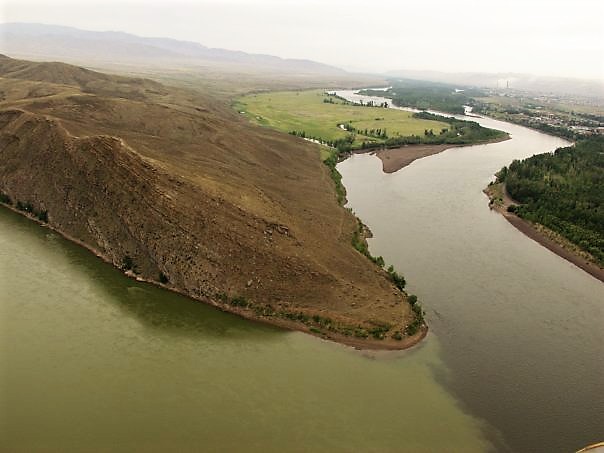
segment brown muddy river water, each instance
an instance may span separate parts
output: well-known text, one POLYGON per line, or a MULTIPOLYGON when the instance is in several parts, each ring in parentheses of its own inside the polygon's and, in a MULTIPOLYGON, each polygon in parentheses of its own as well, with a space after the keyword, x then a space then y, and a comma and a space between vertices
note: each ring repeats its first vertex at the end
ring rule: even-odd
POLYGON ((415 162, 395 174, 383 174, 378 158, 359 154, 338 165, 348 192, 349 204, 373 231, 370 250, 396 266, 406 277, 410 291, 420 296, 432 331, 421 345, 405 352, 369 354, 294 332, 286 332, 243 320, 154 287, 135 282, 59 236, 5 209, 0 209, 0 451, 19 452, 48 451, 261 451, 476 452, 487 451, 566 452, 604 438, 604 285, 522 235, 497 214, 490 212, 482 191, 497 170, 514 159, 552 150, 565 142, 521 127, 484 119, 483 124, 512 132, 512 140, 495 144, 453 149, 415 162))

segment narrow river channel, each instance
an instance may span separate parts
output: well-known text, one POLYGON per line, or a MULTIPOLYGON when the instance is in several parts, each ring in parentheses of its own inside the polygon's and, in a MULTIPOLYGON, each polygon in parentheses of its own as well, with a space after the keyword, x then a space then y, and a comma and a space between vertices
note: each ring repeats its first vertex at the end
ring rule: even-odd
POLYGON ((130 279, 59 236, 7 210, 0 208, 0 450, 14 452, 146 451, 479 452, 487 451, 566 452, 604 438, 604 311, 604 285, 522 235, 497 214, 490 212, 482 191, 496 170, 515 158, 552 150, 564 142, 526 129, 485 119, 482 124, 511 132, 513 139, 503 143, 455 149, 417 161, 395 174, 382 174, 380 161, 371 155, 356 155, 339 165, 348 193, 349 204, 372 229, 371 251, 404 272, 411 291, 421 298, 432 330, 425 341, 409 351, 366 354, 296 332, 287 332, 243 320, 185 298, 130 279))

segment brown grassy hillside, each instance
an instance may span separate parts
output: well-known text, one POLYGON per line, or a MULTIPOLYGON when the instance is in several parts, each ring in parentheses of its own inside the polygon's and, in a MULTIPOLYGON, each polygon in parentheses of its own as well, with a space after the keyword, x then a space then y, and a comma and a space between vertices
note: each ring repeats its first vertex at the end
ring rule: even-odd
POLYGON ((337 203, 334 188, 326 167, 320 162, 317 147, 290 136, 249 125, 225 104, 198 93, 164 86, 156 82, 106 75, 63 64, 15 61, 0 57, 0 190, 15 202, 29 203, 35 212, 47 211, 49 225, 93 249, 116 266, 132 267, 140 278, 157 281, 165 275, 171 288, 242 315, 305 330, 341 340, 396 348, 407 343, 389 338, 414 318, 403 294, 394 288, 386 274, 350 245, 357 220, 337 203), (387 326, 386 340, 363 339, 367 332, 387 326))

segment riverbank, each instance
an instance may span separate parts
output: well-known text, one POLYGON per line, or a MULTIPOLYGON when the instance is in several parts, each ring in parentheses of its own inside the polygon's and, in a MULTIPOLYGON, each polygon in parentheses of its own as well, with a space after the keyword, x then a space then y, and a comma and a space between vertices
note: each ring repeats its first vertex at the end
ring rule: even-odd
POLYGON ((549 250, 580 268, 600 281, 604 282, 604 269, 600 267, 590 255, 583 251, 566 239, 542 225, 532 223, 516 215, 515 213, 508 211, 508 206, 519 205, 507 194, 504 183, 496 183, 487 187, 484 192, 489 198, 489 203, 490 209, 494 210, 501 214, 507 221, 524 234, 549 250))
POLYGON ((440 153, 446 149, 453 148, 455 145, 446 145, 409 145, 398 148, 381 150, 376 152, 375 155, 381 160, 384 173, 393 173, 407 166, 417 159, 440 153))
POLYGON ((393 173, 407 166, 416 160, 443 152, 448 149, 475 145, 496 143, 510 139, 509 134, 507 136, 493 140, 484 142, 465 145, 453 145, 449 144, 429 145, 420 144, 416 145, 408 145, 397 148, 378 150, 375 154, 382 162, 384 173, 393 173))
MULTIPOLYGON (((111 258, 97 249, 49 224, 38 219, 32 213, 24 212, 9 204, 0 202, 0 206, 33 221, 42 227, 49 229, 63 238, 89 251, 95 256, 119 271, 125 276, 139 282, 153 285, 196 301, 210 305, 224 312, 230 313, 251 321, 274 326, 283 329, 302 332, 322 339, 335 342, 361 350, 404 350, 414 346, 424 339, 428 332, 428 326, 423 324, 414 335, 404 336, 399 340, 389 337, 378 338, 358 336, 354 334, 346 335, 339 332, 316 327, 312 322, 307 324, 288 319, 285 312, 281 313, 273 312, 268 313, 265 308, 259 313, 253 310, 246 304, 234 304, 230 301, 192 295, 188 292, 169 283, 164 283, 135 274, 132 270, 124 270, 117 267, 111 258)), ((320 317, 319 324, 323 323, 330 318, 320 317)), ((355 326, 349 326, 352 333, 355 326)), ((311 314, 304 318, 312 319, 311 314)), ((337 328, 343 328, 340 324, 337 328)))

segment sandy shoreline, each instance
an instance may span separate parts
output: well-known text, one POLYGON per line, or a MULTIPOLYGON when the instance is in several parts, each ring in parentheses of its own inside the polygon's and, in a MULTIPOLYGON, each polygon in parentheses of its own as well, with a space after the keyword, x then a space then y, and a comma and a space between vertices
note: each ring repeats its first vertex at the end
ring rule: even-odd
MULTIPOLYGON (((502 187, 503 193, 503 203, 491 203, 490 208, 500 213, 508 222, 525 235, 559 256, 570 262, 594 277, 604 283, 604 269, 597 264, 589 260, 566 247, 561 243, 544 234, 533 224, 521 218, 515 214, 507 211, 508 206, 515 203, 509 197, 502 187)), ((485 194, 492 200, 495 198, 494 190, 497 185, 493 185, 484 190, 485 194)))
POLYGON ((446 144, 431 145, 427 144, 407 145, 396 148, 387 149, 383 149, 375 152, 375 154, 382 162, 384 173, 393 173, 407 166, 416 160, 436 154, 448 149, 475 145, 496 143, 510 139, 509 135, 495 140, 464 145, 446 144))
POLYGON ((447 149, 457 147, 454 145, 423 145, 409 145, 398 148, 380 150, 376 152, 376 156, 382 161, 383 171, 385 173, 393 173, 407 166, 416 160, 432 155, 437 154, 447 149))
POLYGON ((329 331, 319 334, 311 330, 308 326, 285 319, 276 317, 260 316, 248 310, 208 298, 195 297, 174 286, 138 276, 130 271, 122 271, 106 256, 94 248, 47 223, 42 222, 28 213, 18 210, 13 206, 0 202, 0 206, 12 211, 54 232, 69 241, 89 251, 95 256, 130 278, 142 283, 149 284, 178 294, 189 299, 204 303, 225 312, 230 313, 251 321, 269 325, 288 330, 297 331, 314 336, 321 339, 334 342, 360 350, 376 351, 381 350, 404 350, 412 347, 421 341, 428 333, 427 325, 422 326, 414 336, 404 337, 401 341, 390 338, 386 338, 382 340, 349 336, 329 331))

